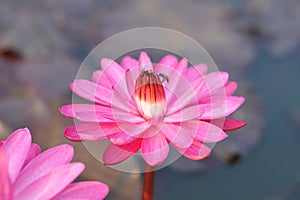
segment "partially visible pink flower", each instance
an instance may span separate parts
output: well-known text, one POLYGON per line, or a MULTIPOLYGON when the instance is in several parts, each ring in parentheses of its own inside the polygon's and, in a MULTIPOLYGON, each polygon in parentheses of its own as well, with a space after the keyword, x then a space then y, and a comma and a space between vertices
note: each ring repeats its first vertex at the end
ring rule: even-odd
POLYGON ((40 148, 37 144, 32 143, 29 129, 25 128, 23 129, 19 129, 12 133, 6 141, 0 141, 0 200, 30 200, 37 199, 41 200, 48 199, 58 200, 69 199, 103 199, 107 195, 109 190, 108 186, 100 182, 92 181, 73 183, 74 179, 79 176, 84 169, 84 165, 81 163, 70 163, 73 156, 73 148, 69 145, 62 145, 51 148, 41 153, 40 148))
POLYGON ((224 119, 238 109, 244 103, 244 97, 232 96, 237 88, 237 82, 228 82, 229 75, 225 72, 214 72, 207 74, 207 65, 201 64, 188 68, 188 61, 184 58, 179 61, 172 55, 166 55, 158 64, 153 64, 147 54, 142 52, 137 60, 130 57, 124 57, 120 65, 114 61, 106 58, 101 60, 102 70, 95 71, 91 82, 87 80, 76 80, 71 84, 71 88, 75 94, 95 104, 75 104, 63 106, 60 110, 65 116, 77 119, 84 123, 69 127, 65 131, 65 137, 73 141, 97 141, 107 139, 111 142, 103 156, 104 164, 116 164, 128 158, 139 151, 146 162, 153 166, 161 164, 167 157, 169 153, 169 144, 185 156, 194 160, 204 159, 210 155, 211 149, 207 144, 221 141, 227 137, 226 131, 235 130, 245 125, 245 122, 233 119, 224 119))

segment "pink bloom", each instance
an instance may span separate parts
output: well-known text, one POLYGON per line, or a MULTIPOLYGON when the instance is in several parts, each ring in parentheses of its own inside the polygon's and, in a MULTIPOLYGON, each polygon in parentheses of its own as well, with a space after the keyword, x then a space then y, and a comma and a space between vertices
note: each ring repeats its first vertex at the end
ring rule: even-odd
POLYGON ((219 142, 227 137, 226 131, 235 130, 245 125, 245 123, 234 119, 224 119, 238 109, 244 101, 243 97, 232 96, 237 87, 237 82, 228 82, 228 72, 214 72, 206 75, 207 65, 201 64, 188 68, 188 62, 185 58, 179 61, 172 55, 166 55, 158 64, 153 64, 147 54, 142 52, 139 57, 138 61, 130 57, 124 57, 120 65, 114 61, 106 58, 101 60, 102 70, 95 71, 92 78, 92 82, 87 80, 76 80, 70 85, 73 92, 83 98, 95 104, 75 104, 63 106, 60 110, 65 116, 78 119, 83 123, 65 129, 65 137, 73 141, 97 141, 107 139, 111 141, 104 154, 103 159, 105 164, 116 164, 128 158, 140 150, 142 156, 147 163, 153 166, 161 164, 169 154, 169 144, 185 156, 194 160, 204 159, 210 155, 211 149, 205 144, 219 142))
POLYGON ((70 163, 73 156, 73 148, 68 145, 62 145, 49 149, 42 153, 40 152, 40 148, 37 144, 31 143, 31 136, 29 131, 26 127, 25 129, 19 129, 10 135, 6 141, 0 141, 0 170, 1 174, 0 179, 0 199, 5 200, 14 200, 51 199, 55 200, 62 199, 103 199, 108 193, 108 186, 100 182, 90 181, 72 183, 73 180, 80 175, 84 168, 83 163, 70 163))

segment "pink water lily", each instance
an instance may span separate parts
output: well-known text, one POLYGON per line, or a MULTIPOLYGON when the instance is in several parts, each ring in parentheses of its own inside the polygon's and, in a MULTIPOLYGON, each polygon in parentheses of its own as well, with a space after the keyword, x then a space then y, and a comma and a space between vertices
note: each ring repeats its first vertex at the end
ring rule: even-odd
POLYGON ((228 72, 214 72, 207 74, 207 66, 204 64, 188 67, 188 61, 184 58, 179 61, 174 55, 164 56, 159 63, 153 64, 146 53, 142 52, 137 60, 130 57, 124 57, 120 65, 111 59, 103 58, 101 62, 102 70, 95 71, 92 77, 92 81, 84 80, 76 80, 71 84, 71 88, 75 94, 93 103, 94 104, 73 104, 64 106, 59 110, 66 116, 84 122, 67 128, 65 132, 65 137, 73 141, 98 141, 107 139, 111 142, 102 156, 105 164, 116 164, 128 158, 140 150, 143 159, 150 165, 155 166, 161 164, 167 157, 169 153, 169 145, 171 145, 179 152, 190 159, 199 160, 210 156, 211 148, 206 144, 219 142, 227 137, 226 131, 234 130, 244 126, 244 122, 226 117, 238 109, 244 101, 243 97, 232 96, 237 88, 237 82, 228 82, 228 72))
POLYGON ((73 156, 73 148, 69 145, 62 145, 51 148, 41 153, 40 148, 37 144, 32 143, 29 129, 25 128, 23 129, 18 129, 10 135, 6 141, 0 141, 0 170, 1 174, 0 179, 0 200, 30 200, 35 199, 39 200, 50 199, 56 200, 71 199, 103 199, 108 193, 108 186, 100 182, 92 181, 88 181, 73 183, 74 179, 80 175, 84 168, 83 163, 70 163, 73 156))

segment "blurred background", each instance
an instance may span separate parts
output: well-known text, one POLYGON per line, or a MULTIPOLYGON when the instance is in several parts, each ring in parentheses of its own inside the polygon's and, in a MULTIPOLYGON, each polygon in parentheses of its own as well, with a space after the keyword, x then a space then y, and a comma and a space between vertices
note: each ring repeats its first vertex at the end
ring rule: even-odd
POLYGON ((230 72, 230 79, 239 82, 238 94, 246 97, 246 103, 233 116, 249 123, 246 127, 230 134, 229 138, 215 146, 211 157, 203 161, 191 161, 181 158, 170 166, 156 172, 154 199, 254 200, 300 200, 300 97, 299 85, 300 69, 300 0, 294 0, 153 0, 42 0, 0 0, 0 138, 4 139, 14 130, 21 127, 29 127, 33 135, 33 141, 37 143, 44 149, 63 143, 69 143, 75 147, 75 160, 86 163, 86 169, 80 180, 99 180, 109 185, 111 189, 108 199, 139 200, 142 187, 142 175, 121 173, 103 165, 89 155, 81 143, 73 143, 66 140, 63 135, 64 128, 73 124, 72 120, 64 117, 57 111, 60 106, 71 103, 72 95, 68 84, 74 79, 82 61, 96 45, 112 35, 131 28, 150 26, 156 26, 174 29, 190 36, 203 45, 221 70, 230 72))

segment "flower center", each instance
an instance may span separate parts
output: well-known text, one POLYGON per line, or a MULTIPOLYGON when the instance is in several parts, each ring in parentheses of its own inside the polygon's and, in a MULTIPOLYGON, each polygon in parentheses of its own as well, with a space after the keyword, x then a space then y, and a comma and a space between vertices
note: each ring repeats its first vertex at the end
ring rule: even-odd
POLYGON ((164 88, 163 89, 162 83, 159 77, 156 73, 151 70, 143 70, 136 80, 135 89, 135 99, 137 103, 139 111, 145 119, 150 120, 148 119, 153 120, 155 121, 161 118, 165 114, 166 110, 166 100, 164 88))

